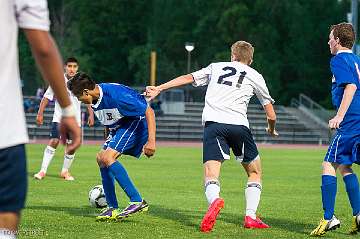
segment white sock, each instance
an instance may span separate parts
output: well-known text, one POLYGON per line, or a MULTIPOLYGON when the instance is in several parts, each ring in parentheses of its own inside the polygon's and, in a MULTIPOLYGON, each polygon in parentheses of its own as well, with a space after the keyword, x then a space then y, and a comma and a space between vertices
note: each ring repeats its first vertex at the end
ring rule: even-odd
POLYGON ((256 182, 248 182, 245 190, 246 206, 246 216, 250 216, 252 219, 256 219, 256 212, 260 201, 261 189, 262 188, 260 183, 256 182))
POLYGON ((214 179, 206 181, 205 186, 205 193, 207 200, 209 204, 209 205, 218 198, 221 196, 219 196, 220 192, 220 184, 218 180, 214 179))
POLYGON ((41 171, 45 172, 46 174, 47 170, 47 169, 49 165, 55 154, 56 149, 48 145, 45 149, 44 151, 42 163, 41 167, 41 171))
POLYGON ((71 155, 65 154, 64 156, 64 160, 62 170, 62 172, 67 171, 68 171, 71 165, 74 160, 75 154, 71 155))
POLYGON ((0 228, 0 239, 16 239, 16 237, 13 231, 12 231, 8 229, 0 228))

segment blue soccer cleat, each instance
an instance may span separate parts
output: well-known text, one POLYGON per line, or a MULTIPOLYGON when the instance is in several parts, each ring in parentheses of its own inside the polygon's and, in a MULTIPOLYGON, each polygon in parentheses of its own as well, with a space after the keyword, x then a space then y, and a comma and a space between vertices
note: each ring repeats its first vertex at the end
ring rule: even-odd
POLYGON ((118 209, 113 211, 112 215, 111 220, 118 221, 120 221, 130 216, 132 216, 141 212, 145 212, 148 211, 149 206, 145 200, 141 201, 143 202, 130 202, 128 206, 124 209, 121 211, 118 209))

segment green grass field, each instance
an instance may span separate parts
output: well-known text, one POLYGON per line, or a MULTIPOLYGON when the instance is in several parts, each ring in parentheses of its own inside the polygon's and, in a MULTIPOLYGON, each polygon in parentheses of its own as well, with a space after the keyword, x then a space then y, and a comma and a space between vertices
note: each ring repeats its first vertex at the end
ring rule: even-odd
MULTIPOLYGON (((309 231, 314 228, 322 215, 320 191, 321 164, 325 149, 260 149, 263 167, 263 187, 262 198, 258 212, 266 223, 273 227, 265 230, 245 230, 242 226, 245 204, 244 199, 245 173, 241 166, 233 159, 223 164, 221 179, 221 194, 226 202, 212 233, 204 234, 199 231, 199 224, 207 208, 207 204, 204 194, 202 178, 202 148, 158 148, 155 158, 149 159, 142 157, 140 161, 129 157, 121 157, 122 161, 140 192, 150 205, 148 212, 118 223, 96 222, 94 217, 99 211, 89 206, 88 199, 88 190, 101 182, 95 158, 99 146, 82 146, 71 169, 77 181, 67 182, 58 177, 62 164, 63 147, 60 147, 49 169, 47 178, 39 182, 31 178, 40 166, 44 145, 27 145, 29 190, 27 200, 27 208, 23 211, 19 238, 308 238, 309 231)), ((327 238, 350 238, 347 232, 350 225, 351 211, 341 178, 338 182, 338 192, 336 208, 336 215, 342 222, 341 228, 327 234, 327 238)), ((127 206, 127 198, 117 184, 118 201, 121 207, 127 206)))

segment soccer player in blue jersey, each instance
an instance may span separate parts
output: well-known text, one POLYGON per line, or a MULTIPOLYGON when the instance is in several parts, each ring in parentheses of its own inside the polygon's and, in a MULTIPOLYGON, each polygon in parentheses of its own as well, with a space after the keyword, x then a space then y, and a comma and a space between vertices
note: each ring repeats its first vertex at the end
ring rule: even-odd
POLYGON ((91 104, 94 113, 102 124, 110 130, 109 136, 97 156, 97 161, 99 166, 106 198, 108 206, 96 219, 100 221, 111 220, 121 220, 136 213, 148 210, 148 205, 139 193, 131 181, 125 169, 120 162, 116 160, 122 154, 130 155, 139 158, 142 152, 149 157, 153 155, 155 151, 155 133, 156 129, 154 112, 148 105, 145 97, 129 87, 120 84, 108 83, 96 84, 86 73, 78 73, 68 83, 69 90, 82 102, 86 104, 91 104), (130 200, 129 206, 122 210, 118 209, 118 205, 115 192, 114 177, 130 200))
POLYGON ((355 235, 360 229, 359 221, 360 219, 360 205, 359 184, 358 179, 352 168, 353 163, 360 164, 360 151, 358 151, 360 144, 360 72, 359 68, 360 62, 360 58, 351 52, 355 39, 355 34, 352 25, 348 23, 341 23, 330 27, 329 42, 330 52, 334 55, 331 59, 330 66, 333 75, 332 82, 332 102, 337 110, 336 116, 329 121, 329 128, 337 130, 335 136, 330 144, 322 165, 323 169, 322 174, 322 183, 321 190, 324 215, 319 224, 311 233, 312 236, 322 236, 328 231, 340 227, 340 221, 335 217, 334 212, 335 200, 337 189, 337 184, 336 171, 338 168, 343 178, 350 203, 353 212, 352 223, 350 233, 355 235))

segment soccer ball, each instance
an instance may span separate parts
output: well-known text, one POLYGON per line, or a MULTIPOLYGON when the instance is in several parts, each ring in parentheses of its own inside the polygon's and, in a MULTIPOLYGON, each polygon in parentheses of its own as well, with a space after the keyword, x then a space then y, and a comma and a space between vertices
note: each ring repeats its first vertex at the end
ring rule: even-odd
POLYGON ((103 208, 107 206, 107 204, 103 187, 102 185, 95 185, 89 192, 89 202, 91 206, 99 208, 103 208))

